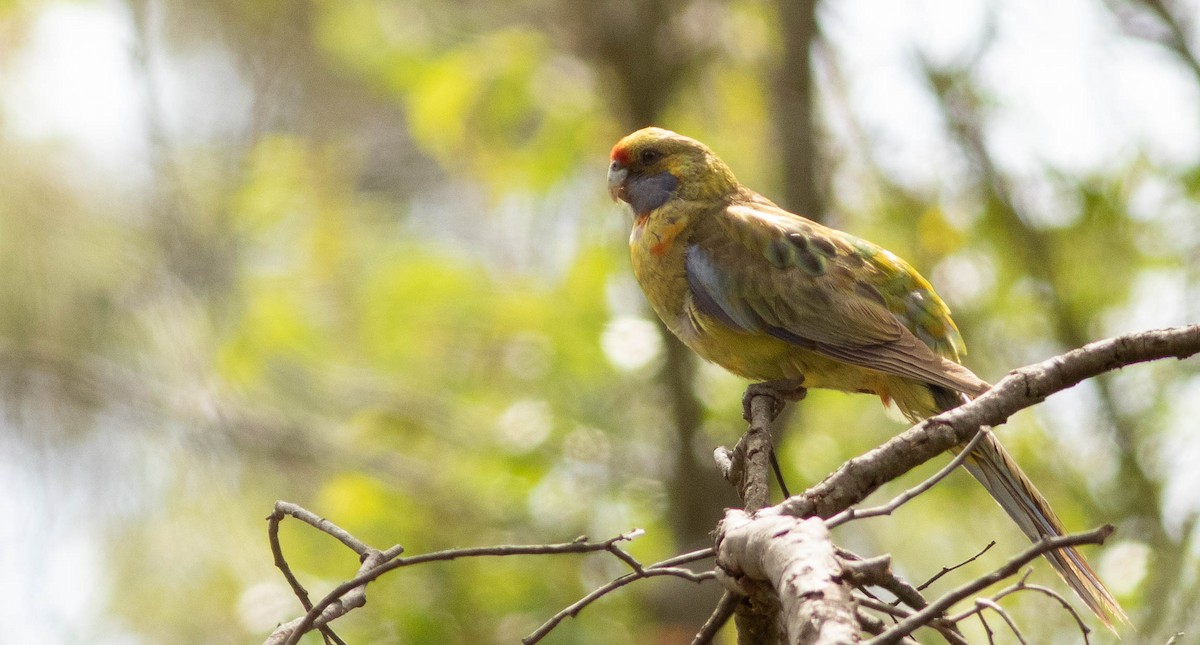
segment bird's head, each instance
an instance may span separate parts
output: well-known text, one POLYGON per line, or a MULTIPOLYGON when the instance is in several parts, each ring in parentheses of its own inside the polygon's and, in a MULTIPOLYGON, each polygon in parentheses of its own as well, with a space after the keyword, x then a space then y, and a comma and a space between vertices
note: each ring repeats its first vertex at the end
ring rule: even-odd
POLYGON ((608 177, 609 191, 613 198, 628 203, 636 215, 645 215, 661 206, 674 197, 686 200, 708 200, 724 198, 737 190, 738 183, 730 169, 703 144, 698 141, 661 128, 649 127, 634 132, 621 139, 612 149, 608 177))

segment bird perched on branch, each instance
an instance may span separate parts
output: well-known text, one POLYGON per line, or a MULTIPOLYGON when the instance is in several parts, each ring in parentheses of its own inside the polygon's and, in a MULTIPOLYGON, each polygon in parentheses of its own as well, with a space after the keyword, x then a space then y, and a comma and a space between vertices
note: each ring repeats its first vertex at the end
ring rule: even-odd
MULTIPOLYGON (((949 311, 932 286, 905 261, 877 245, 789 212, 738 183, 731 169, 700 142, 660 128, 646 128, 625 136, 612 149, 607 183, 613 198, 629 204, 634 216, 630 245, 634 273, 655 312, 675 335, 700 356, 756 383, 751 391, 766 391, 780 400, 801 398, 808 387, 874 394, 915 422, 953 408, 991 387, 958 362, 965 348, 949 311)), ((1063 533, 1063 527, 1048 503, 994 436, 989 433, 964 463, 1031 540, 1063 533)), ((1106 626, 1115 618, 1128 622, 1123 611, 1078 551, 1072 548, 1046 554, 1055 569, 1106 626)))

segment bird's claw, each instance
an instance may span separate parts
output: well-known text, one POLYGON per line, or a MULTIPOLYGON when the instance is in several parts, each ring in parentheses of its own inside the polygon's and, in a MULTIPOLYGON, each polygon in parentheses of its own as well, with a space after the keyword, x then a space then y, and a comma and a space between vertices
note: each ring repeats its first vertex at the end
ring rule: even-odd
POLYGON ((798 401, 804 399, 807 393, 807 388, 803 387, 804 378, 788 379, 753 383, 748 386, 743 397, 743 417, 747 422, 752 420, 751 407, 754 397, 762 395, 770 398, 773 403, 770 417, 772 421, 780 414, 788 401, 798 401))

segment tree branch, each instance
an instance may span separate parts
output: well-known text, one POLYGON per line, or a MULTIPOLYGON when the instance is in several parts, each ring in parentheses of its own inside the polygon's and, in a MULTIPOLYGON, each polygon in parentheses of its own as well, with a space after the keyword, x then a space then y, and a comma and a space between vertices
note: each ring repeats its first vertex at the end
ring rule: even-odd
POLYGON ((695 582, 702 582, 716 577, 715 571, 707 571, 698 573, 676 566, 711 557, 714 553, 713 549, 702 549, 697 551, 679 556, 645 567, 628 555, 629 559, 621 558, 633 568, 632 572, 619 577, 591 592, 571 605, 558 612, 531 634, 522 639, 523 645, 532 645, 538 642, 566 618, 576 616, 583 608, 607 594, 634 581, 650 577, 667 575, 681 578, 695 582))
MULTIPOLYGON (((723 447, 716 450, 714 456, 718 469, 739 494, 745 512, 752 513, 769 505, 772 452, 771 425, 777 415, 780 402, 769 394, 748 389, 746 395, 749 414, 749 427, 731 452, 723 447)), ((747 586, 737 591, 727 590, 705 625, 705 629, 715 634, 729 617, 724 608, 732 605, 738 626, 739 641, 748 645, 773 645, 779 641, 778 618, 778 600, 770 596, 772 591, 755 586, 747 586)))
POLYGON ((844 523, 857 519, 862 519, 890 514, 904 504, 930 489, 947 476, 963 463, 977 445, 983 440, 985 435, 990 432, 990 428, 985 426, 980 428, 958 455, 932 476, 923 481, 918 485, 905 491, 891 500, 886 505, 864 509, 849 508, 826 520, 827 527, 832 529, 844 523))
MULTIPOLYGON (((1079 629, 1085 645, 1090 643, 1089 635, 1092 630, 1088 627, 1079 613, 1060 593, 1046 586, 1028 583, 1027 579, 1033 570, 1027 570, 1024 576, 1015 583, 1003 589, 991 596, 990 600, 995 603, 1008 596, 1021 591, 1031 591, 1043 594, 1056 601, 1066 611, 1071 615, 1079 629)), ((982 611, 982 607, 978 604, 973 608, 944 619, 950 623, 955 624, 969 617, 982 611)))
MULTIPOLYGON (((404 551, 398 544, 382 552, 367 545, 336 525, 294 504, 277 500, 273 513, 268 518, 268 532, 275 561, 306 610, 305 615, 276 627, 263 645, 295 645, 305 633, 323 626, 366 603, 365 586, 380 576, 397 568, 430 562, 451 560, 466 557, 586 553, 606 551, 629 565, 635 572, 622 577, 620 584, 611 585, 596 597, 634 580, 652 576, 669 575, 697 581, 715 577, 713 572, 697 573, 677 566, 713 555, 713 549, 704 549, 672 558, 645 568, 619 546, 620 542, 632 540, 644 533, 640 528, 598 543, 589 542, 585 535, 569 543, 534 545, 504 545, 446 550, 404 558, 397 557, 404 551), (335 538, 359 555, 361 564, 355 577, 337 586, 316 604, 311 604, 306 591, 295 577, 283 556, 278 538, 279 524, 288 514, 335 538)), ((332 632, 323 629, 326 639, 340 641, 332 632)))
POLYGON ((884 589, 893 594, 899 603, 904 603, 916 610, 922 609, 928 604, 917 588, 899 578, 891 569, 891 556, 886 554, 867 559, 856 558, 847 559, 848 552, 838 549, 837 551, 848 581, 854 586, 862 588, 874 586, 884 589))
POLYGON ((875 449, 848 461, 823 481, 779 505, 784 513, 801 517, 830 517, 861 501, 883 484, 952 448, 967 442, 980 427, 1000 425, 1016 412, 1040 402, 1053 393, 1069 388, 1088 378, 1135 363, 1171 357, 1183 359, 1200 352, 1200 324, 1134 333, 1095 342, 1053 358, 1011 372, 989 391, 972 401, 914 426, 875 449))
MULTIPOLYGON (((943 614, 950 605, 1012 574, 1031 560, 1051 550, 1079 544, 1102 542, 1112 529, 1106 526, 1091 532, 1041 540, 992 573, 962 586, 926 606, 917 590, 890 574, 886 558, 843 563, 829 540, 827 522, 803 517, 833 517, 861 500, 881 485, 948 449, 985 436, 988 427, 1003 423, 1009 416, 1087 378, 1134 363, 1174 356, 1181 359, 1200 353, 1200 324, 1125 335, 1091 344, 1043 362, 1015 370, 979 398, 915 426, 872 451, 848 461, 824 481, 772 508, 769 504, 770 429, 777 403, 768 393, 749 396, 750 428, 732 453, 718 451, 717 464, 738 489, 747 510, 729 510, 717 529, 717 572, 695 572, 678 566, 714 555, 714 549, 703 549, 644 567, 618 545, 641 534, 637 530, 594 544, 585 537, 566 544, 493 546, 449 550, 403 558, 398 544, 383 552, 371 547, 336 525, 296 505, 279 501, 269 517, 268 532, 275 561, 306 610, 306 614, 275 629, 266 643, 291 645, 313 628, 321 628, 328 642, 341 643, 326 624, 365 603, 365 585, 391 570, 410 565, 468 557, 608 552, 633 569, 556 614, 524 642, 531 644, 599 597, 638 579, 666 575, 699 581, 718 576, 730 591, 697 636, 697 643, 709 642, 736 607, 742 643, 778 643, 781 627, 790 643, 836 643, 856 641, 862 628, 879 633, 880 622, 860 619, 851 585, 879 584, 919 610, 914 613, 888 606, 901 620, 869 642, 877 644, 903 642, 917 627, 932 625, 953 643, 961 639, 943 614), (279 542, 279 524, 289 515, 333 537, 359 556, 361 565, 354 578, 343 583, 314 605, 289 567, 279 542)), ((876 509, 845 512, 829 524, 890 512, 935 484, 959 462, 955 460, 931 478, 876 509)), ((1022 582, 976 606, 997 609, 995 602, 1015 590, 1035 588, 1022 582)), ((864 599, 864 607, 879 608, 864 599)))
POLYGON ((817 519, 802 520, 763 510, 752 516, 732 508, 717 527, 717 561, 719 577, 732 591, 748 594, 765 584, 775 591, 779 599, 781 617, 788 644, 838 644, 858 641, 859 628, 854 601, 824 523, 817 519))
POLYGON ((947 609, 955 603, 966 598, 999 581, 1016 574, 1020 568, 1049 551, 1066 547, 1087 544, 1101 544, 1113 532, 1113 526, 1105 525, 1091 531, 1062 536, 1043 538, 994 571, 971 581, 947 593, 931 603, 924 609, 909 616, 882 634, 868 641, 866 645, 888 645, 896 642, 932 620, 942 616, 947 609))

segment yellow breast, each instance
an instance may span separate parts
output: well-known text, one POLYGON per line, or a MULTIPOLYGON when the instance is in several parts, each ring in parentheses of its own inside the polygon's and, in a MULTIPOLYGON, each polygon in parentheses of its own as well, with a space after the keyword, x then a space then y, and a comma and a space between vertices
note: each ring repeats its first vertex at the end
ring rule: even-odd
POLYGON ((663 208, 649 216, 640 216, 636 218, 630 239, 630 246, 632 265, 635 276, 655 312, 676 335, 680 335, 687 288, 685 263, 686 241, 684 233, 689 225, 689 217, 673 209, 663 208))

